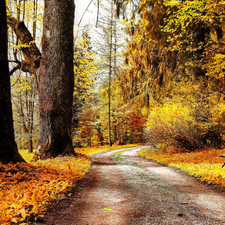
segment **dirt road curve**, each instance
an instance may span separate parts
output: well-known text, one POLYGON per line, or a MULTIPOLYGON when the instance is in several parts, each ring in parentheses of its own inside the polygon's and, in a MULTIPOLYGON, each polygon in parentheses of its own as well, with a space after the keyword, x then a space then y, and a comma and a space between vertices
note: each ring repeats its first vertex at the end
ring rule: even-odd
POLYGON ((84 181, 80 184, 75 193, 72 197, 66 197, 46 215, 45 220, 41 223, 34 224, 63 225, 127 225, 133 224, 137 225, 154 224, 177 224, 186 225, 196 224, 200 225, 217 224, 225 224, 225 194, 218 193, 198 182, 193 178, 175 169, 163 166, 140 157, 137 153, 142 147, 128 148, 124 153, 112 154, 121 150, 99 153, 93 156, 93 169, 84 181))

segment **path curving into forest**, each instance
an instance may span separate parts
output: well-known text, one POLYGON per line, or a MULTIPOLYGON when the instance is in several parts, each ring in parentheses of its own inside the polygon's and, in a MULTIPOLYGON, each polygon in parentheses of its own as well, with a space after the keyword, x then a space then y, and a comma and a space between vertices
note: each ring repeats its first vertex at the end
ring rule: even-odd
POLYGON ((58 205, 52 208, 50 212, 45 217, 43 223, 34 223, 32 224, 65 225, 124 225, 167 224, 180 224, 185 225, 196 224, 200 225, 217 224, 225 224, 225 194, 217 192, 177 169, 167 167, 145 159, 139 156, 138 152, 147 146, 129 148, 99 153, 93 155, 93 169, 79 185, 71 197, 64 196, 58 205))

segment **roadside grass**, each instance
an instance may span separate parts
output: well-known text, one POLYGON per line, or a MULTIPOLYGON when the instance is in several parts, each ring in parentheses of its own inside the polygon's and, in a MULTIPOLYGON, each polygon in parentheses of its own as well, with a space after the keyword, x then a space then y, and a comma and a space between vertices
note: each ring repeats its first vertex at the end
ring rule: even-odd
POLYGON ((154 151, 150 149, 144 149, 138 154, 148 159, 153 160, 165 165, 172 167, 178 168, 201 181, 210 184, 218 185, 224 187, 225 187, 225 168, 221 168, 222 163, 225 161, 225 158, 219 156, 220 154, 224 154, 225 150, 217 150, 208 148, 204 150, 195 152, 179 153, 166 153, 158 151, 154 151))
POLYGON ((146 169, 145 168, 144 166, 141 166, 136 163, 135 163, 132 165, 142 169, 146 169))
POLYGON ((105 146, 90 147, 84 148, 76 148, 75 151, 76 152, 89 156, 92 154, 104 151, 108 151, 113 150, 124 148, 135 147, 141 144, 128 144, 126 145, 121 145, 105 146))
POLYGON ((120 154, 126 152, 128 150, 123 150, 115 152, 111 155, 113 155, 120 154))
POLYGON ((114 161, 118 161, 121 160, 121 154, 127 151, 128 150, 123 150, 115 152, 111 155, 114 161))
POLYGON ((118 161, 122 158, 120 157, 121 155, 121 154, 115 157, 114 155, 113 159, 114 161, 118 161))
MULTIPOLYGON (((142 144, 142 143, 138 144, 134 144, 120 145, 106 146, 108 145, 102 146, 91 147, 81 148, 76 148, 74 149, 76 153, 80 153, 89 156, 92 154, 104 151, 108 151, 113 150, 124 148, 135 147, 142 144)), ((20 150, 19 152, 25 160, 26 162, 30 162, 32 160, 34 153, 28 153, 28 151, 26 150, 20 150)), ((123 150, 125 151, 121 151, 121 153, 122 153, 128 150, 123 150)), ((120 153, 119 151, 118 153, 120 153)), ((114 154, 116 154, 115 152, 114 154)))

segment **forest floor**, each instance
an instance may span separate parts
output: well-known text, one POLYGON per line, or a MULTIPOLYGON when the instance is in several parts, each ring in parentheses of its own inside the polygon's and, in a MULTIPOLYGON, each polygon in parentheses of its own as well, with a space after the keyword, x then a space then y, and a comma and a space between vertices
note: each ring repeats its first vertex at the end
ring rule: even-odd
POLYGON ((65 194, 57 205, 53 206, 49 209, 49 213, 45 215, 42 222, 34 223, 29 224, 42 225, 40 224, 55 225, 128 225, 133 224, 137 225, 154 224, 180 224, 184 225, 197 224, 201 224, 205 225, 212 224, 225 224, 225 193, 217 191, 183 172, 177 169, 161 165, 155 162, 147 160, 138 155, 138 151, 146 147, 142 146, 99 153, 93 155, 93 164, 92 169, 82 181, 77 186, 72 196, 68 197, 65 194))

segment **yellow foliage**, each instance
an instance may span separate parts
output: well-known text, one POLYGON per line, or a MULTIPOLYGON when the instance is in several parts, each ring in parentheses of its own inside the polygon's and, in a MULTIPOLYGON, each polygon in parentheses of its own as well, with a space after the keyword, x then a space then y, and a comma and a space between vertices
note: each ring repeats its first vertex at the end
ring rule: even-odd
POLYGON ((0 163, 0 200, 1 204, 0 211, 0 224, 11 224, 12 222, 16 223, 26 221, 30 218, 35 220, 39 217, 37 216, 45 213, 48 205, 57 200, 58 195, 61 193, 70 191, 77 181, 81 179, 90 168, 91 164, 91 160, 89 157, 79 154, 77 158, 73 157, 59 157, 54 159, 50 159, 42 161, 33 162, 28 164, 21 163, 4 165, 0 163))
POLYGON ((178 168, 192 176, 196 177, 200 180, 207 183, 212 184, 219 185, 225 188, 225 169, 221 169, 221 165, 224 161, 224 158, 220 157, 219 158, 219 154, 224 154, 225 149, 220 150, 210 149, 206 149, 201 151, 188 153, 167 153, 158 151, 154 152, 154 151, 147 149, 143 149, 139 154, 144 157, 172 167, 178 168))
POLYGON ((28 151, 26 150, 20 150, 19 152, 23 158, 24 158, 26 162, 30 162, 32 160, 34 153, 28 153, 28 151))
POLYGON ((159 103, 153 103, 149 115, 145 128, 146 137, 150 144, 155 147, 162 144, 168 147, 170 144, 191 150, 201 148, 205 145, 215 144, 215 146, 221 144, 225 123, 225 105, 223 102, 223 96, 219 96, 211 88, 211 84, 208 82, 208 88, 201 84, 202 83, 196 84, 186 82, 179 85, 172 85, 172 93, 170 93, 170 98, 164 98, 159 105, 159 103))
MULTIPOLYGON (((110 146, 112 147, 106 146, 75 149, 78 155, 77 158, 73 157, 58 157, 53 159, 41 160, 25 164, 26 163, 21 163, 4 165, 0 163, 0 200, 1 204, 0 211, 0 224, 8 224, 22 222, 32 219, 37 219, 39 215, 43 215, 46 212, 48 205, 57 200, 60 194, 69 192, 79 179, 80 180, 91 169, 91 158, 86 156, 97 152, 137 146, 137 144, 130 145, 110 146)), ((26 160, 29 161, 29 159, 32 154, 28 154, 23 151, 21 151, 26 160)))
MULTIPOLYGON (((89 88, 93 82, 93 75, 98 71, 97 67, 98 61, 93 52, 89 51, 90 46, 89 41, 87 37, 82 38, 84 39, 79 39, 77 40, 79 43, 76 49, 74 56, 75 66, 74 65, 75 79, 75 87, 84 88, 89 88)), ((75 94, 78 94, 77 88, 75 88, 75 94)))
POLYGON ((83 154, 89 156, 92 154, 104 151, 108 151, 113 150, 124 148, 133 147, 137 146, 139 144, 129 144, 125 145, 121 145, 105 146, 98 146, 94 147, 80 148, 75 149, 75 152, 83 154))

